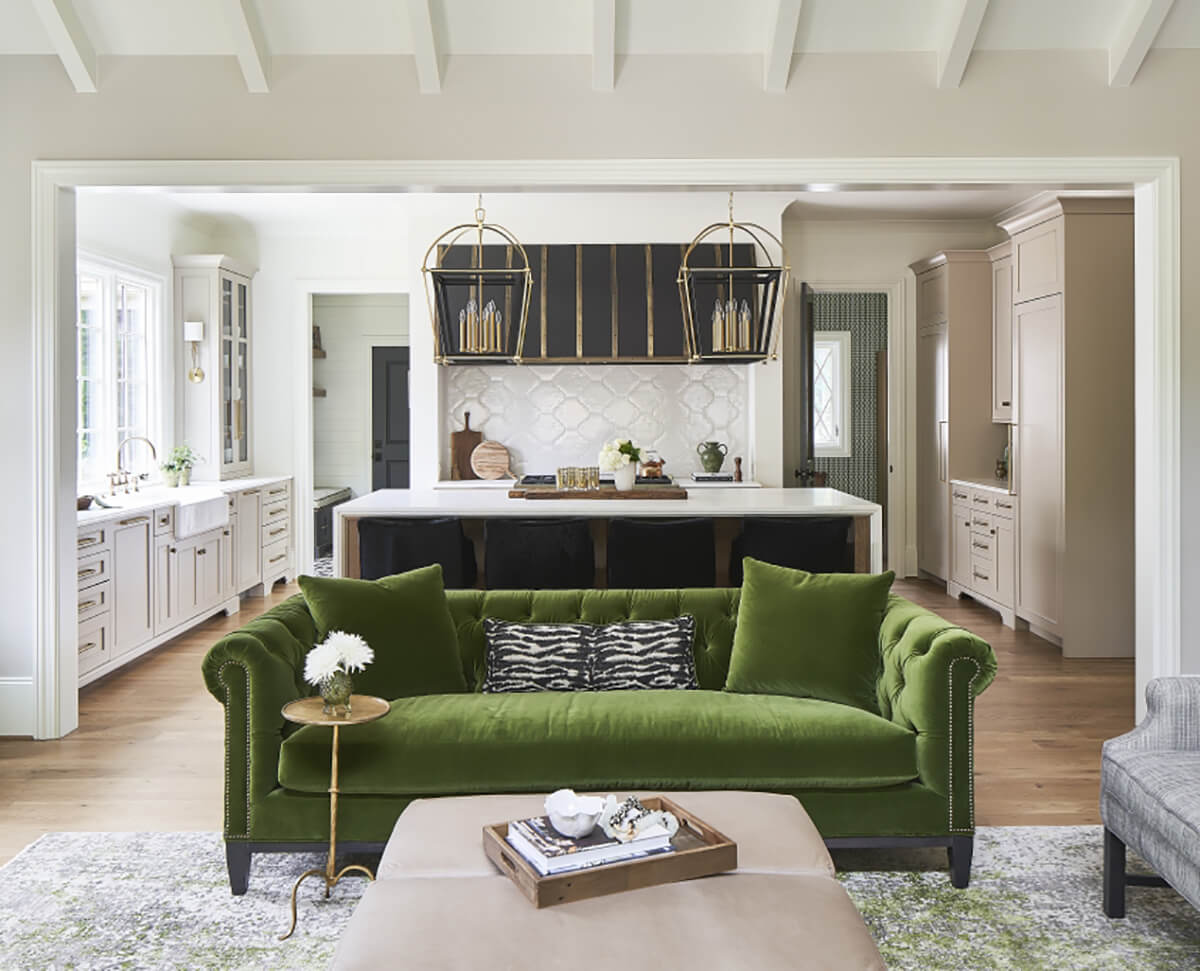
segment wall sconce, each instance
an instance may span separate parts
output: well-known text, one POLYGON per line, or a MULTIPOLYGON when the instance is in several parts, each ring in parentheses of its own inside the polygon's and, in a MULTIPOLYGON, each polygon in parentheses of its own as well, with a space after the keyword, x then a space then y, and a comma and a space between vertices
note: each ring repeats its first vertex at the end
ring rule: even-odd
POLYGON ((187 374, 189 382, 200 383, 204 380, 205 374, 199 363, 199 344, 204 340, 204 321, 184 321, 184 341, 190 345, 192 365, 187 374))

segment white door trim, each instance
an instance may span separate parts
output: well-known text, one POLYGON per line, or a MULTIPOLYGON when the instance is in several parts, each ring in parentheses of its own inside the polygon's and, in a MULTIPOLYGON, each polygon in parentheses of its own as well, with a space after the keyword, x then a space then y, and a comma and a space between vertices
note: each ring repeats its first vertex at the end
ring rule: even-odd
POLYGON ((1178 157, 940 158, 766 159, 429 160, 412 161, 184 160, 33 161, 32 166, 32 310, 34 462, 35 636, 31 646, 35 696, 33 733, 38 737, 59 737, 77 725, 75 585, 72 581, 75 530, 72 401, 74 302, 74 189, 78 186, 149 186, 234 187, 304 191, 316 186, 353 191, 403 191, 408 187, 459 189, 619 189, 692 187, 754 189, 803 187, 811 184, 996 183, 1060 183, 1079 186, 1134 184, 1138 206, 1135 253, 1137 286, 1135 386, 1138 483, 1137 512, 1137 672, 1139 713, 1142 686, 1149 677, 1177 673, 1180 668, 1180 198, 1178 157))
POLYGON ((305 382, 294 387, 293 414, 301 419, 294 424, 294 450, 296 468, 293 481, 295 510, 296 562, 297 573, 311 573, 313 567, 314 525, 313 519, 314 461, 313 420, 313 371, 311 345, 313 318, 313 297, 317 295, 405 294, 411 303, 408 284, 398 279, 337 279, 305 279, 296 281, 295 297, 299 311, 295 316, 300 330, 295 336, 297 358, 294 365, 296 372, 306 376, 305 382))
POLYGON ((915 454, 910 455, 910 447, 915 452, 907 432, 907 415, 915 405, 915 385, 907 379, 906 362, 912 357, 908 352, 908 324, 904 301, 904 284, 903 280, 889 283, 854 282, 850 283, 808 282, 813 292, 885 293, 887 298, 888 332, 888 456, 893 469, 889 474, 887 485, 887 505, 892 512, 888 522, 888 555, 885 568, 894 570, 898 576, 911 576, 916 574, 915 539, 911 544, 912 558, 909 562, 909 520, 913 522, 915 529, 916 503, 915 491, 907 489, 907 470, 915 464, 915 454))

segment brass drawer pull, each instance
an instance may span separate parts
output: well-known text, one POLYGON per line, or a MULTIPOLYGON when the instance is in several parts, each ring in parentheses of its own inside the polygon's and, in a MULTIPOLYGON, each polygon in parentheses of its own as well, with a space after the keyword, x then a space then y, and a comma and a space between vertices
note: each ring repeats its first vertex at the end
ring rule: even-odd
POLYGON ((268 491, 268 495, 276 495, 283 494, 287 492, 287 487, 282 487, 268 491))
POLYGON ((972 501, 977 504, 987 504, 991 501, 988 498, 974 497, 972 501))
POLYGON ((285 558, 287 554, 280 554, 272 558, 268 561, 269 565, 275 563, 285 558))
POLYGON ((80 603, 77 609, 81 612, 92 607, 99 605, 100 601, 95 599, 93 599, 80 603))
POLYGON ((96 567, 91 567, 85 569, 79 570, 77 574, 78 578, 81 579, 95 575, 101 572, 100 568, 96 567))
POLYGON ((268 535, 275 536, 286 532, 286 527, 282 527, 277 529, 271 530, 268 535))
POLYGON ((967 499, 968 497, 966 493, 955 492, 952 496, 956 499, 967 499))
POLYGON ((197 550, 197 555, 206 555, 207 551, 207 549, 206 548, 202 548, 197 550))
POLYGON ((1013 508, 1012 504, 997 501, 996 504, 997 508, 1009 510, 1013 508))
POLYGON ((80 645, 78 649, 78 653, 82 654, 93 648, 97 647, 97 642, 91 641, 80 645))
POLYGON ((123 526, 149 522, 150 516, 139 516, 119 521, 119 525, 123 526))
POLYGON ((990 550, 990 543, 976 541, 972 544, 974 548, 977 548, 986 550, 990 550))
POLYGON ((983 526, 988 526, 989 524, 987 520, 976 519, 972 520, 974 525, 983 526))
POLYGON ((985 581, 990 579, 988 575, 981 573, 977 571, 973 571, 974 577, 985 581))
POLYGON ((93 545, 101 541, 99 536, 91 536, 87 537, 84 537, 77 540, 77 546, 82 547, 93 545))

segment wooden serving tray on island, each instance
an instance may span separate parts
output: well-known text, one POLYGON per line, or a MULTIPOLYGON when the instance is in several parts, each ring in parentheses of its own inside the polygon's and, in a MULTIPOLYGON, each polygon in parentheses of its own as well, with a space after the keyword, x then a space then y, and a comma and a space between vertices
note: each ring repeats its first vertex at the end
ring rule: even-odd
POLYGON ((507 495, 511 498, 548 500, 546 499, 600 499, 607 500, 620 499, 654 499, 673 500, 686 499, 688 495, 687 489, 674 485, 635 485, 631 490, 617 490, 614 485, 602 483, 598 489, 559 489, 552 486, 520 486, 510 489, 507 495))
POLYGON ((679 821, 679 830, 671 840, 675 852, 584 868, 574 871, 543 876, 506 840, 508 822, 486 825, 483 830, 483 846, 487 856, 537 908, 721 873, 738 868, 736 843, 668 798, 657 796, 640 800, 648 809, 670 811, 679 821))

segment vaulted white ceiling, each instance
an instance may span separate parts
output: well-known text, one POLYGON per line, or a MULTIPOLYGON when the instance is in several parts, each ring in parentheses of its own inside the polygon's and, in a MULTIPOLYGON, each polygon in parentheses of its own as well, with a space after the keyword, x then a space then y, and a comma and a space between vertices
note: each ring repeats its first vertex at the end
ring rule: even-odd
POLYGON ((96 82, 96 58, 111 55, 155 56, 226 55, 237 59, 250 90, 268 91, 272 55, 401 55, 413 57, 421 91, 439 91, 448 55, 591 55, 594 88, 602 91, 620 83, 617 59, 623 55, 755 55, 763 57, 766 90, 785 88, 793 53, 929 52, 932 82, 955 87, 966 73, 974 50, 1107 50, 1112 84, 1129 84, 1152 48, 1200 48, 1200 0, 32 0, 4 0, 0 5, 0 54, 58 54, 79 91, 96 82))

